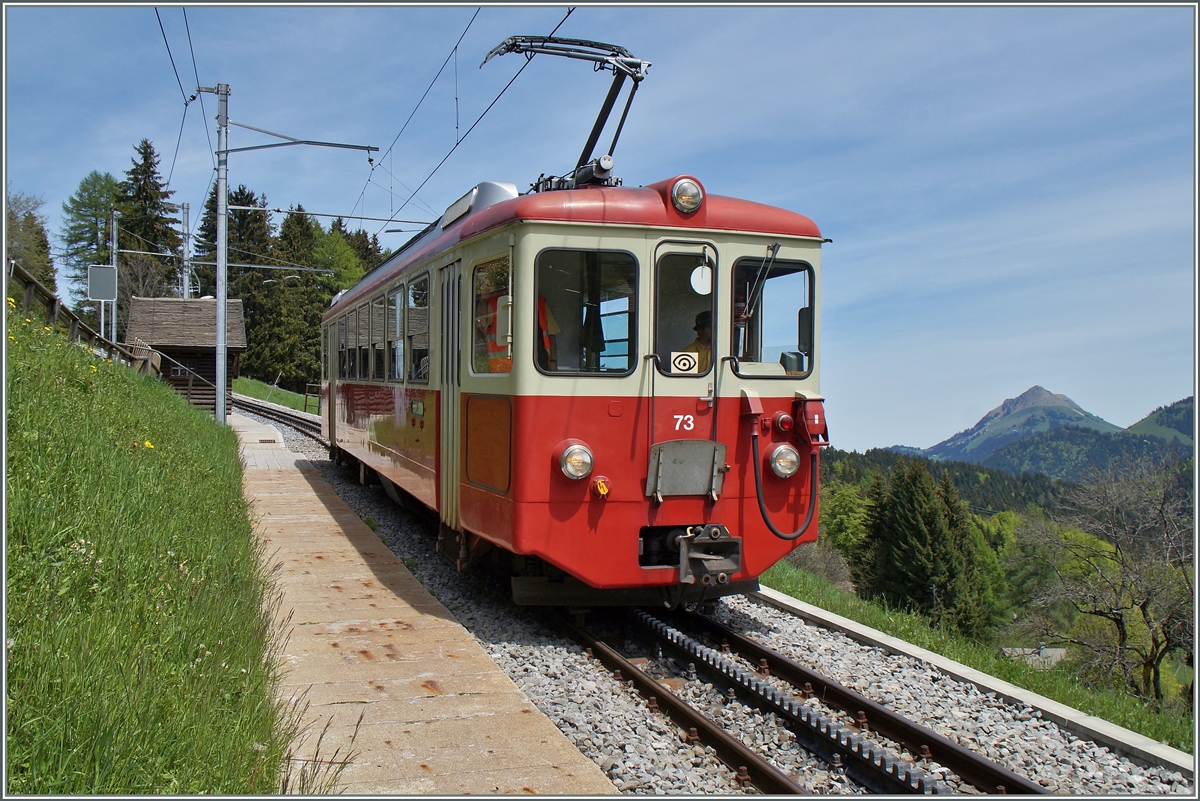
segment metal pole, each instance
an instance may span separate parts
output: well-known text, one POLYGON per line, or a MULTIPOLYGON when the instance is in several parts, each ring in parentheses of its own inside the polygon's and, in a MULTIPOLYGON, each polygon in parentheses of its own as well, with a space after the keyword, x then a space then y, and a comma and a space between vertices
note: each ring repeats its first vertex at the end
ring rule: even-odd
POLYGON ((218 423, 226 424, 227 340, 226 308, 227 304, 227 204, 228 97, 230 90, 228 85, 221 83, 216 86, 218 101, 218 135, 217 220, 216 315, 216 394, 215 416, 218 423))
POLYGON ((117 270, 118 235, 117 226, 117 211, 114 206, 111 210, 111 223, 110 227, 111 239, 111 261, 114 272, 114 286, 118 288, 116 296, 112 302, 111 329, 110 341, 115 343, 117 339, 117 312, 119 292, 119 281, 117 270))
POLYGON ((190 298, 190 260, 191 254, 189 228, 189 220, 190 204, 185 202, 181 205, 182 213, 183 254, 182 267, 182 297, 186 299, 190 298))

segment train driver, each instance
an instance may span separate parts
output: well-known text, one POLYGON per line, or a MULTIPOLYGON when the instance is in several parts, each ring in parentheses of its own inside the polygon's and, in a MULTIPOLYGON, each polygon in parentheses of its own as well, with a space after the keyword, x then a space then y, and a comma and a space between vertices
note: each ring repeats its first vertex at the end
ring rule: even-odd
POLYGON ((711 361, 712 312, 708 309, 697 314, 694 329, 697 335, 694 341, 685 347, 683 351, 697 354, 697 374, 702 374, 708 371, 711 361))

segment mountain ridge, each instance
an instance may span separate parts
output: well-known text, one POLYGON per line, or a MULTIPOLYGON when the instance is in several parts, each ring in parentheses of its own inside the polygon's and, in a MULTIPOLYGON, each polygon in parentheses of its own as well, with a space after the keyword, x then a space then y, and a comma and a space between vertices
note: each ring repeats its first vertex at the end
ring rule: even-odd
POLYGON ((1158 408, 1125 430, 1085 410, 1065 395, 1052 393, 1038 384, 1018 396, 1007 399, 983 416, 975 425, 925 449, 897 445, 886 450, 923 457, 935 462, 961 461, 996 468, 1012 474, 1039 472, 1050 477, 1075 481, 1085 480, 1092 470, 1131 460, 1184 455, 1193 444, 1194 404, 1192 396, 1158 408))

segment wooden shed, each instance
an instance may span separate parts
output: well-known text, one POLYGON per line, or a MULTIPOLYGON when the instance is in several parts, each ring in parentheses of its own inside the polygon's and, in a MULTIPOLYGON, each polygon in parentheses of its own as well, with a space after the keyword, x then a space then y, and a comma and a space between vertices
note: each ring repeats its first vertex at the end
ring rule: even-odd
MULTIPOLYGON (((164 355, 160 365, 161 375, 194 405, 215 412, 216 350, 216 300, 211 298, 193 299, 132 297, 125 339, 130 346, 145 345, 164 355)), ((238 374, 240 355, 247 349, 242 299, 231 299, 227 301, 226 324, 227 367, 227 388, 226 409, 232 408, 232 381, 238 374)))

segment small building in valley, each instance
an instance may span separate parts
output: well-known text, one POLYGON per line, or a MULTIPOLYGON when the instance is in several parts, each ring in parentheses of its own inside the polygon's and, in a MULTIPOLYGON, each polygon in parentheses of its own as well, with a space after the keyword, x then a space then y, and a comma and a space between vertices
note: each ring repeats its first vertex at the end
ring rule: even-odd
MULTIPOLYGON (((193 299, 132 297, 130 304, 129 318, 126 327, 126 341, 130 348, 148 347, 162 355, 159 366, 162 377, 171 384, 194 405, 215 413, 216 349, 216 300, 211 298, 193 299)), ((242 299, 229 299, 227 303, 226 319, 227 375, 226 409, 232 406, 232 381, 237 376, 241 354, 245 352, 247 344, 242 299)))

